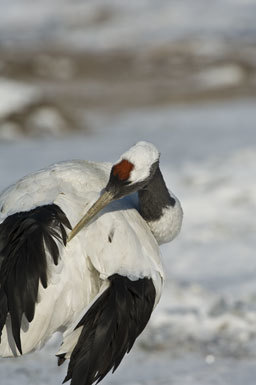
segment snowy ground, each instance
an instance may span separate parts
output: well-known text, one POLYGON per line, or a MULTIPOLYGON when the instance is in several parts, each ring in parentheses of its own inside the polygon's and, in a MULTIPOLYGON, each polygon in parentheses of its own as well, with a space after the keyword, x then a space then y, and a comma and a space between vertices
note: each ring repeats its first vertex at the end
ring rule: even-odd
MULTIPOLYGON (((204 385, 255 385, 256 367, 256 294, 255 223, 256 193, 255 170, 256 157, 255 100, 163 108, 146 109, 121 113, 113 118, 102 116, 92 119, 93 135, 71 136, 53 139, 0 142, 0 190, 25 174, 59 160, 78 158, 115 161, 124 150, 139 139, 149 140, 156 144, 162 153, 161 162, 163 172, 169 186, 180 197, 185 213, 182 233, 173 243, 163 246, 162 251, 168 277, 163 297, 147 329, 133 350, 125 359, 115 374, 106 376, 105 384, 137 385, 141 384, 204 385)), ((59 343, 55 339, 40 352, 18 359, 1 359, 1 383, 8 385, 20 384, 25 385, 54 385, 60 383, 64 376, 66 368, 57 368, 54 354, 59 343)))
MULTIPOLYGON (((217 0, 213 2, 208 0, 193 0, 193 7, 190 0, 159 0, 156 4, 155 0, 132 0, 125 2, 114 0, 91 0, 83 1, 57 0, 53 2, 49 0, 40 0, 36 2, 29 0, 13 0, 9 2, 5 0, 0 0, 0 6, 2 11, 0 15, 0 44, 11 47, 18 44, 25 46, 38 45, 42 46, 50 41, 55 45, 80 49, 106 50, 113 49, 158 45, 167 42, 190 37, 199 39, 208 43, 210 39, 214 44, 214 48, 220 48, 222 38, 233 39, 239 38, 247 40, 254 36, 256 31, 255 18, 256 4, 255 0, 217 0)), ((207 45, 200 45, 205 49, 211 50, 212 46, 207 45)))

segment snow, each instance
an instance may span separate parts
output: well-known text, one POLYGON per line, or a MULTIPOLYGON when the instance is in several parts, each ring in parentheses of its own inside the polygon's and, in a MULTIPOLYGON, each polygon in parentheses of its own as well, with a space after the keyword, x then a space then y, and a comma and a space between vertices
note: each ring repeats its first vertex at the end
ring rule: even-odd
POLYGON ((47 41, 67 47, 97 50, 152 46, 165 42, 175 41, 186 38, 193 39, 200 39, 215 42, 220 35, 232 39, 236 38, 249 39, 255 32, 255 18, 256 4, 255 0, 247 1, 214 0, 216 1, 193 0, 193 7, 190 0, 163 0, 156 2, 152 0, 144 0, 124 2, 113 0, 89 0, 85 2, 79 1, 60 0, 53 2, 49 0, 40 0, 36 2, 29 0, 13 0, 9 2, 5 0, 0 0, 1 13, 0 18, 0 41, 9 47, 16 43, 25 45, 29 44, 42 45, 47 41), (200 22, 197 21, 200 14, 200 22))
POLYGON ((244 74, 241 68, 236 65, 226 65, 219 67, 214 67, 207 70, 201 72, 201 73, 198 77, 198 84, 200 84, 204 87, 209 88, 217 88, 225 86, 231 86, 236 85, 243 82, 244 78, 244 74))
POLYGON ((0 101, 1 99, 0 108, 0 119, 2 119, 6 116, 13 112, 16 112, 21 110, 26 106, 36 99, 38 95, 35 88, 24 83, 7 80, 3 78, 0 78, 0 101))
MULTIPOLYGON (((10 142, 0 142, 0 190, 25 174, 57 161, 75 158, 115 162, 126 149, 139 140, 146 140, 155 144, 161 153, 161 167, 168 185, 180 199, 184 210, 184 222, 181 234, 175 241, 161 247, 167 276, 164 294, 145 331, 130 354, 126 357, 114 375, 109 374, 102 383, 132 385, 137 384, 212 385, 251 385, 255 384, 256 328, 256 294, 255 223, 256 193, 255 167, 256 159, 255 102, 251 100, 238 101, 186 106, 133 110, 110 117, 99 116, 93 120, 95 134, 36 140, 28 139, 10 142)), ((17 359, 1 359, 1 380, 5 385, 24 384, 60 384, 65 375, 66 367, 57 368, 54 355, 60 343, 59 337, 55 337, 42 351, 17 359)))

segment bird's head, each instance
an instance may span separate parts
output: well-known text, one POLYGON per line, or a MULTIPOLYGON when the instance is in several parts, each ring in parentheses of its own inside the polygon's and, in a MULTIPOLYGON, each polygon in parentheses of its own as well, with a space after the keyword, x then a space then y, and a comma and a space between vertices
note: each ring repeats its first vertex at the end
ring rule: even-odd
POLYGON ((159 163, 160 154, 154 145, 148 142, 139 142, 122 155, 117 163, 113 165, 108 182, 100 197, 87 212, 85 215, 69 234, 69 241, 102 209, 114 200, 119 199, 146 187, 146 186, 154 175, 159 163))
POLYGON ((150 181, 156 171, 159 161, 159 152, 153 144, 146 142, 139 142, 122 155, 118 162, 112 166, 109 180, 105 189, 106 192, 111 194, 114 199, 118 199, 144 188, 150 181))

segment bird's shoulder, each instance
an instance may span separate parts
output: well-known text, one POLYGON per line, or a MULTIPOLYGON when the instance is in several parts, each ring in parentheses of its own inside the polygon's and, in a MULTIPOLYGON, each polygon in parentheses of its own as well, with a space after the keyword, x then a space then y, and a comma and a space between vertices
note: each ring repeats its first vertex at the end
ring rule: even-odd
POLYGON ((100 191, 104 186, 108 178, 111 166, 109 163, 100 163, 78 160, 55 163, 44 169, 32 173, 24 177, 9 187, 0 194, 0 223, 8 216, 18 212, 28 211, 40 206, 53 203, 57 198, 61 194, 81 196, 89 191, 100 191))

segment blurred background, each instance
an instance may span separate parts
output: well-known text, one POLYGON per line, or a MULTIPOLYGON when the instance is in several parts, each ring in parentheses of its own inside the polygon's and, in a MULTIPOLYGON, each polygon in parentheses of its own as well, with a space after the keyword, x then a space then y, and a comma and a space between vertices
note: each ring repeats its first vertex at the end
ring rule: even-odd
MULTIPOLYGON (((167 280, 163 297, 146 330, 114 375, 108 375, 103 384, 142 385, 254 385, 256 375, 256 260, 255 256, 256 160, 256 0, 130 0, 126 2, 114 0, 0 0, 0 191, 24 175, 58 161, 70 159, 84 159, 115 162, 122 152, 139 140, 152 141, 161 151, 161 165, 168 186, 181 200, 184 210, 184 226, 178 239, 162 248, 167 280)), ((7 385, 55 385, 62 382, 67 367, 57 368, 55 356, 60 340, 56 335, 42 351, 17 359, 0 359, 2 384, 7 385)))

